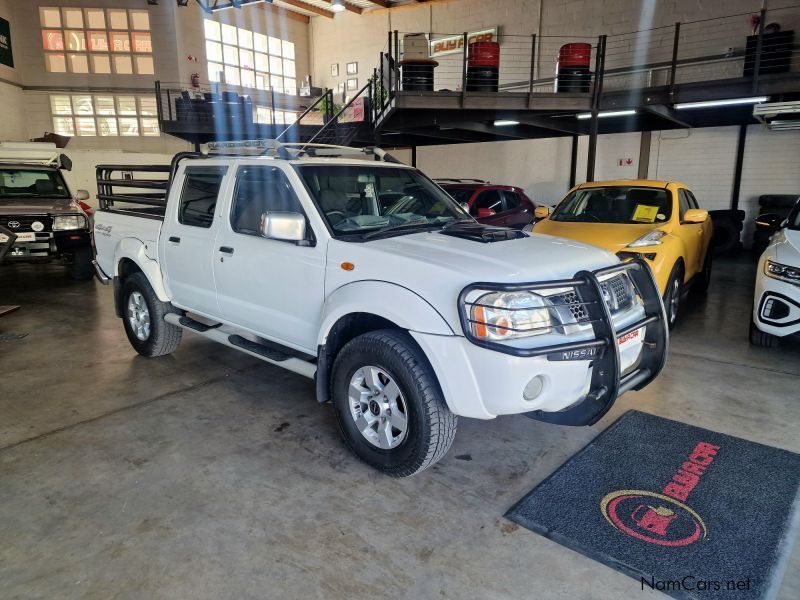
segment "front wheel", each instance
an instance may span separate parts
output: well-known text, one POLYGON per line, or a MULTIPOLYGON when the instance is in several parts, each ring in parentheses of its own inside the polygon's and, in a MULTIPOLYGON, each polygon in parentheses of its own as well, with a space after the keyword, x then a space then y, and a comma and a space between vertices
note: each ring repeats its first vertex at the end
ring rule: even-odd
POLYGON ((143 273, 135 273, 125 279, 122 290, 123 323, 129 342, 138 353, 147 357, 154 357, 169 354, 175 350, 179 344, 182 336, 182 329, 165 321, 163 316, 172 310, 171 304, 159 300, 143 273))
POLYGON ((664 291, 663 301, 666 313, 669 328, 672 329, 678 320, 680 309, 683 286, 683 270, 680 263, 674 266, 670 275, 665 292, 664 291))
POLYGON ((73 253, 68 267, 70 278, 75 281, 87 281, 93 278, 94 274, 94 269, 92 263, 92 253, 91 248, 80 248, 73 253))
POLYGON ((411 337, 405 332, 387 329, 366 333, 348 342, 338 354, 333 367, 332 395, 337 421, 347 446, 362 460, 383 473, 395 477, 407 477, 430 467, 445 455, 453 441, 458 419, 448 408, 435 375, 427 359, 411 337))
POLYGON ((769 333, 761 331, 751 319, 749 335, 750 343, 756 346, 774 348, 779 345, 779 337, 769 333))

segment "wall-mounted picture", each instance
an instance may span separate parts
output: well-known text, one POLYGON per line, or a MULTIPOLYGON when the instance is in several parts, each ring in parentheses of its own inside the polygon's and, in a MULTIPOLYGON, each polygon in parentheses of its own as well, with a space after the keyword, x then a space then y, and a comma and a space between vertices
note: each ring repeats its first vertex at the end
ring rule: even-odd
POLYGON ((358 73, 358 63, 356 62, 351 62, 346 64, 346 73, 349 75, 354 75, 358 73))
POLYGON ((331 76, 334 77, 338 77, 339 75, 339 65, 338 63, 335 63, 331 64, 331 76))
POLYGON ((337 92, 339 92, 340 93, 345 91, 345 83, 343 82, 339 82, 337 86, 337 92))
POLYGON ((347 80, 347 88, 345 88, 349 91, 354 91, 358 89, 358 79, 356 78, 350 78, 348 79, 347 80))

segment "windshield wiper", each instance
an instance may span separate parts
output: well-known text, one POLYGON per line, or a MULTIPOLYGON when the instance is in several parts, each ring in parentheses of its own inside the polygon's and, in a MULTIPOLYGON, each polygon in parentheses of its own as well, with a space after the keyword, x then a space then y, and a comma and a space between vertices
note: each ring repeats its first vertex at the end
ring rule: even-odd
POLYGON ((425 221, 413 221, 379 229, 375 231, 364 234, 362 239, 367 240, 408 229, 412 229, 432 227, 442 227, 443 223, 437 223, 425 221))

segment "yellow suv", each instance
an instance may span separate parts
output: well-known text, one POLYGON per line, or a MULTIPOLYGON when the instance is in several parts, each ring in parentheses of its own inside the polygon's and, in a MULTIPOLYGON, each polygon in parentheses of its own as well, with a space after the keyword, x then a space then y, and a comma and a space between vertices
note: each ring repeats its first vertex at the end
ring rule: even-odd
POLYGON ((644 258, 651 267, 663 297, 670 328, 676 323, 682 299, 690 288, 703 293, 709 285, 711 270, 711 253, 709 248, 713 231, 712 224, 707 211, 700 208, 692 192, 682 183, 650 180, 619 180, 587 183, 574 187, 551 213, 547 207, 536 208, 536 217, 542 219, 532 228, 535 232, 568 238, 595 245, 613 252, 623 260, 638 256, 644 258))

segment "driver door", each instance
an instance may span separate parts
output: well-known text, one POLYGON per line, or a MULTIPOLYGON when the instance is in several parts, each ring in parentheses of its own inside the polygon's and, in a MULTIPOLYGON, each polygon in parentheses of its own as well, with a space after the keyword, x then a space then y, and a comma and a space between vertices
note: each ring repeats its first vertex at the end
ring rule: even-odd
POLYGON ((324 299, 324 280, 326 260, 326 248, 316 244, 307 219, 307 241, 299 243, 263 238, 260 232, 262 214, 269 212, 292 212, 306 214, 286 173, 280 166, 262 164, 242 164, 238 167, 230 210, 221 219, 214 251, 214 269, 219 306, 225 320, 269 339, 316 354, 317 329, 324 299))

